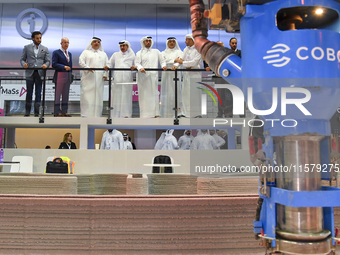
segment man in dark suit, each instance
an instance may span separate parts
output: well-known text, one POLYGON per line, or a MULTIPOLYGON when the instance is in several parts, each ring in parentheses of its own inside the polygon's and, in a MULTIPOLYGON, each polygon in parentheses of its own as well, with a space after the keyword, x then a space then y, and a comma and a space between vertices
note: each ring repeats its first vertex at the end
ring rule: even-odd
POLYGON ((227 134, 225 130, 219 130, 218 135, 224 139, 225 140, 225 144, 224 145, 219 148, 221 149, 228 149, 228 138, 227 134))
MULTIPOLYGON (((42 45, 41 44, 41 31, 36 31, 32 33, 32 37, 33 43, 25 46, 20 60, 21 66, 25 68, 38 68, 42 67, 44 69, 48 68, 50 64, 50 58, 48 48, 42 45)), ((35 95, 34 114, 35 118, 39 116, 39 111, 41 99, 42 80, 43 74, 43 70, 25 70, 26 82, 26 86, 27 92, 26 97, 25 112, 24 116, 28 117, 30 114, 32 101, 33 89, 35 83, 35 95)))
POLYGON ((233 49, 234 53, 234 54, 240 57, 241 57, 241 50, 238 50, 237 47, 237 39, 234 37, 232 37, 229 42, 229 45, 232 51, 233 49))
POLYGON ((54 116, 63 117, 63 116, 68 117, 72 117, 67 113, 68 109, 69 92, 71 81, 72 75, 71 71, 72 67, 72 54, 68 51, 69 43, 69 39, 65 37, 61 39, 61 48, 53 52, 52 59, 52 67, 57 68, 54 75, 53 81, 55 84, 55 95, 54 112, 54 116), (62 97, 62 103, 60 109, 60 97, 62 97))

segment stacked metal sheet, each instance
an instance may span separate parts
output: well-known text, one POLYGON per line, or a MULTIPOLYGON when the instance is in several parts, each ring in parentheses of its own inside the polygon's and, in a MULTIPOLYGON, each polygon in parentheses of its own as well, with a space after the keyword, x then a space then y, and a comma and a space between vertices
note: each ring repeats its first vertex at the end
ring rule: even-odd
POLYGON ((75 175, 78 179, 78 194, 104 195, 126 195, 126 184, 127 174, 92 174, 88 175, 84 174, 84 175, 78 174, 80 175, 75 175))
POLYGON ((92 194, 91 191, 91 184, 92 174, 75 174, 75 177, 76 175, 78 181, 77 184, 78 184, 77 189, 77 194, 92 194))
POLYGON ((126 180, 126 194, 129 195, 147 195, 148 193, 148 180, 146 175, 140 174, 129 174, 129 175, 126 180))
POLYGON ((73 176, 58 176, 46 175, 42 176, 34 175, 27 176, 23 175, 12 175, 14 176, 6 175, 0 175, 0 194, 28 194, 51 195, 64 195, 77 194, 77 178, 73 176))
POLYGON ((197 180, 197 193, 200 194, 258 194, 258 178, 254 177, 255 178, 245 178, 241 177, 235 178, 207 178, 199 177, 197 180))
POLYGON ((156 173, 158 174, 148 174, 148 193, 151 195, 160 195, 181 194, 197 194, 197 176, 190 175, 186 174, 160 173, 162 174, 156 173))
POLYGON ((86 255, 95 254, 136 255, 200 255, 231 254, 236 255, 264 254, 263 247, 258 246, 258 241, 253 240, 252 223, 255 205, 257 198, 253 196, 199 196, 195 195, 155 196, 90 196, 11 196, 0 195, 0 254, 9 254, 13 255, 26 254, 40 254, 49 255, 70 254, 86 255))

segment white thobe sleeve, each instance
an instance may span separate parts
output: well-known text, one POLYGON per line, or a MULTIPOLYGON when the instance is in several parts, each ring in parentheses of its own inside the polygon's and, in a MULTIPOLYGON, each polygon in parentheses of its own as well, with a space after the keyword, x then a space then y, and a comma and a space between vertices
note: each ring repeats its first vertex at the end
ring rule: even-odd
POLYGON ((210 139, 211 137, 210 142, 211 144, 213 149, 217 149, 218 147, 216 141, 215 140, 211 135, 210 139))
POLYGON ((133 55, 133 57, 131 61, 131 66, 135 66, 135 63, 136 55, 133 55))
POLYGON ((217 136, 217 141, 215 140, 217 144, 218 149, 219 148, 225 144, 225 140, 219 136, 217 136))
POLYGON ((166 67, 166 59, 164 58, 163 57, 160 51, 158 49, 158 56, 159 62, 162 68, 165 67, 166 67))
POLYGON ((178 149, 178 143, 176 138, 174 136, 173 138, 173 142, 172 140, 173 145, 173 149, 178 149))
MULTIPOLYGON (((102 67, 107 66, 109 66, 110 68, 109 63, 108 57, 106 53, 104 53, 105 55, 104 66, 102 67)), ((103 77, 108 77, 108 71, 106 71, 103 73, 103 77)))
POLYGON ((165 60, 166 64, 170 64, 174 63, 174 60, 170 60, 172 59, 166 57, 166 53, 164 52, 162 52, 161 55, 164 60, 165 60))
POLYGON ((137 52, 135 60, 135 65, 138 70, 143 69, 141 68, 145 68, 142 66, 141 60, 141 57, 140 56, 141 52, 137 52))
MULTIPOLYGON (((181 52, 177 55, 176 59, 178 57, 179 58, 183 58, 183 52, 181 52)), ((178 63, 173 63, 175 64, 173 65, 178 67, 180 64, 178 63)))
POLYGON ((115 64, 115 54, 112 54, 112 55, 109 61, 108 65, 110 68, 114 68, 115 64))
POLYGON ((192 145, 191 143, 190 149, 195 150, 199 149, 197 147, 197 141, 196 136, 193 140, 192 145))
POLYGON ((131 142, 129 142, 127 148, 127 150, 133 150, 133 148, 131 142))
POLYGON ((120 132, 118 136, 119 146, 119 150, 124 150, 124 141, 123 136, 120 132))
MULTIPOLYGON (((80 67, 85 68, 89 68, 91 67, 87 65, 86 61, 87 57, 87 52, 85 51, 87 50, 83 51, 79 58, 79 63, 80 67)), ((84 72, 88 72, 90 70, 84 70, 84 72)))
POLYGON ((200 65, 201 59, 201 55, 197 50, 193 51, 195 52, 193 59, 189 60, 187 60, 183 61, 183 67, 187 68, 188 67, 198 67, 196 66, 200 65))
POLYGON ((178 147, 180 150, 183 142, 183 136, 181 136, 178 141, 178 147))
POLYGON ((105 143, 106 137, 106 133, 104 133, 102 137, 101 145, 100 148, 101 150, 105 149, 105 143))

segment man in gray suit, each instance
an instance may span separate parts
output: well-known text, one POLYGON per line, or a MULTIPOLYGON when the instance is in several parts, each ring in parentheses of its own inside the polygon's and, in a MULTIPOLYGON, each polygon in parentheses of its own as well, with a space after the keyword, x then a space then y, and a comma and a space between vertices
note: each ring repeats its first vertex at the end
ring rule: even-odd
MULTIPOLYGON (((42 67, 44 70, 50 66, 50 58, 48 48, 42 45, 41 44, 41 32, 36 31, 32 33, 32 37, 33 43, 25 46, 20 60, 21 66, 25 68, 38 68, 42 67)), ((26 86, 27 92, 26 96, 25 113, 24 117, 28 117, 30 115, 32 100, 33 89, 35 83, 35 95, 34 114, 35 118, 39 116, 39 109, 41 100, 42 80, 43 74, 43 70, 25 70, 26 82, 26 86)))

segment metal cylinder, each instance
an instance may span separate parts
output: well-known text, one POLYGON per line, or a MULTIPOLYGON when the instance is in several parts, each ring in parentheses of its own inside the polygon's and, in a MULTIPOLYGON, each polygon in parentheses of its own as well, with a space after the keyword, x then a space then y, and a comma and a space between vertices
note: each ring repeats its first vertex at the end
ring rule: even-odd
MULTIPOLYGON (((276 183, 278 188, 296 191, 314 191, 321 190, 320 151, 320 140, 324 137, 319 135, 313 135, 310 134, 294 136, 295 135, 274 138, 278 166, 282 166, 287 167, 283 170, 276 172, 276 183)), ((299 241, 315 241, 319 239, 324 239, 329 235, 319 234, 323 232, 323 212, 321 207, 305 207, 301 208, 284 206, 277 204, 277 234, 286 240, 299 241)))

